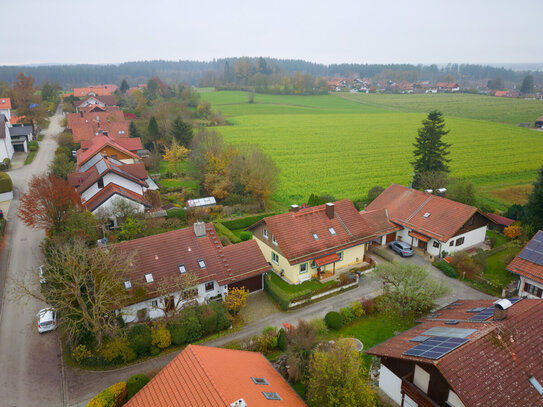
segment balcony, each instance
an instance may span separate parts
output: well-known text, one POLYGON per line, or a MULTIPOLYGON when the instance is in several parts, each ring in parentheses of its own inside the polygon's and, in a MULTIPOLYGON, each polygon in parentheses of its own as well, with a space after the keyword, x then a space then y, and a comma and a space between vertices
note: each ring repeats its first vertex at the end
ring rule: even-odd
POLYGON ((416 403, 420 407, 439 407, 439 405, 432 400, 421 390, 417 386, 412 383, 414 374, 411 373, 402 377, 401 391, 402 395, 402 400, 401 407, 404 407, 404 397, 407 396, 416 403))

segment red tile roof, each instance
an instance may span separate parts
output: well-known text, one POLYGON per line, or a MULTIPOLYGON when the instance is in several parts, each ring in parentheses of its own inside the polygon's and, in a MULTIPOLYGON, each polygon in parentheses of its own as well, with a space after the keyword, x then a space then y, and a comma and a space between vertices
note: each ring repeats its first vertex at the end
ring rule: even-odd
POLYGON ((457 302, 458 306, 448 306, 435 312, 438 319, 423 318, 420 324, 368 350, 368 354, 435 365, 454 391, 466 406, 475 406, 488 407, 497 405, 518 406, 530 406, 541 405, 542 398, 528 380, 531 375, 543 383, 543 346, 541 340, 543 333, 543 300, 530 300, 524 299, 509 307, 506 320, 475 322, 467 320, 475 313, 466 313, 469 309, 479 307, 491 307, 494 300, 464 300, 457 302), (403 355, 403 353, 418 344, 409 340, 424 333, 432 327, 442 327, 476 329, 474 333, 467 336, 468 342, 437 360, 403 355), (450 320, 460 321, 457 325, 449 326, 444 323, 450 320))
POLYGON ((85 202, 83 204, 88 211, 93 211, 109 199, 116 195, 121 196, 141 204, 147 207, 151 207, 150 203, 142 196, 132 191, 118 185, 111 183, 101 189, 91 198, 85 202))
POLYGON ((341 260, 337 253, 333 253, 316 259, 315 262, 318 267, 321 267, 341 260))
POLYGON ((155 284, 159 284, 162 279, 170 279, 179 275, 179 265, 183 264, 187 272, 195 272, 199 282, 203 282, 215 280, 221 285, 232 283, 266 272, 270 269, 258 246, 257 242, 253 240, 223 247, 212 224, 205 224, 206 236, 197 238, 192 227, 141 238, 116 244, 116 250, 134 254, 134 266, 129 276, 132 281, 148 287, 144 275, 152 272, 155 284), (198 263, 200 259, 204 260, 206 268, 201 269, 198 263))
POLYGON ((112 84, 108 84, 104 85, 92 85, 88 87, 84 88, 74 88, 74 97, 83 97, 93 93, 98 96, 108 96, 112 94, 118 87, 112 84))
POLYGON ((540 116, 539 118, 534 121, 538 122, 543 121, 543 116, 540 116))
POLYGON ((70 129, 84 125, 90 125, 97 126, 99 121, 100 123, 113 122, 124 122, 125 120, 123 113, 117 106, 113 107, 106 107, 103 111, 102 109, 98 110, 94 107, 91 109, 82 109, 80 113, 70 113, 66 116, 67 120, 67 128, 70 129))
POLYGON ((112 106, 116 105, 116 100, 115 96, 111 95, 103 95, 101 96, 92 96, 86 97, 79 101, 75 101, 74 103, 75 107, 78 107, 84 103, 88 100, 92 98, 101 102, 105 105, 108 106, 112 106))
MULTIPOLYGON (((108 146, 121 152, 139 161, 139 156, 135 153, 127 149, 119 143, 114 139, 108 136, 100 135, 92 139, 90 143, 85 143, 86 147, 85 149, 81 148, 81 149, 77 151, 77 167, 79 167, 85 163, 104 148, 108 146)), ((140 146, 142 141, 139 141, 140 146)))
POLYGON ((297 212, 290 212, 265 218, 247 229, 251 229, 261 223, 265 223, 271 233, 275 238, 281 250, 291 265, 314 258, 323 256, 373 239, 387 233, 375 230, 374 226, 378 225, 387 230, 394 230, 395 226, 386 220, 386 211, 380 211, 371 213, 366 221, 366 215, 358 213, 352 202, 348 200, 342 200, 334 203, 334 216, 331 220, 325 213, 325 205, 301 209, 297 212), (330 227, 334 230, 335 234, 330 233, 330 227), (313 234, 317 235, 318 239, 314 238, 313 234))
POLYGON ((130 137, 128 138, 120 138, 116 139, 116 143, 120 145, 130 151, 137 153, 137 151, 142 150, 143 148, 140 137, 136 137, 134 138, 130 137))
POLYGON ((12 107, 10 98, 0 98, 0 109, 4 110, 7 109, 11 109, 12 107))
POLYGON ((129 122, 124 120, 122 121, 106 122, 99 122, 89 121, 89 123, 83 123, 76 126, 71 129, 75 144, 84 141, 89 141, 98 135, 105 133, 110 137, 117 139, 118 138, 129 138, 129 122))
POLYGON ((506 227, 511 225, 511 224, 515 222, 515 220, 506 217, 491 213, 486 213, 485 216, 489 218, 495 222, 500 225, 506 226, 506 227))
POLYGON ((508 92, 509 91, 503 91, 497 90, 494 92, 494 96, 501 97, 507 96, 508 92))
POLYGON ((193 345, 189 345, 171 362, 163 369, 141 390, 127 402, 126 407, 161 407, 166 406, 189 407, 230 407, 232 403, 242 398, 251 407, 287 406, 297 407, 307 406, 302 400, 262 354, 254 352, 217 348, 193 345), (282 400, 267 400, 262 392, 276 392, 282 400), (253 382, 252 378, 265 378, 269 385, 260 385, 253 382))
POLYGON ((446 242, 477 212, 477 208, 396 184, 392 184, 371 203, 366 210, 387 209, 391 221, 425 235, 436 239, 442 242, 446 242), (429 216, 424 217, 428 212, 429 216))
MULTIPOLYGON (((539 283, 543 284, 543 266, 538 264, 521 258, 517 255, 513 260, 506 268, 509 271, 535 281, 539 283)), ((538 231, 538 232, 532 239, 532 240, 537 236, 543 236, 543 231, 538 231)))

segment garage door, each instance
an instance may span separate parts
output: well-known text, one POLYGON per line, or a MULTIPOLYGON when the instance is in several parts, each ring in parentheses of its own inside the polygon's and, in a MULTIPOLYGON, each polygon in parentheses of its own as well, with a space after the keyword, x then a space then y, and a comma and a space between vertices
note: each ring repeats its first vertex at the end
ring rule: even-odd
POLYGON ((393 234, 388 234, 386 237, 386 243, 389 243, 395 240, 396 234, 397 233, 391 233, 393 234))
POLYGON ((229 288, 240 287, 244 287, 250 291, 248 292, 252 292, 262 290, 262 275, 260 274, 255 276, 254 276, 244 280, 229 284, 229 288))

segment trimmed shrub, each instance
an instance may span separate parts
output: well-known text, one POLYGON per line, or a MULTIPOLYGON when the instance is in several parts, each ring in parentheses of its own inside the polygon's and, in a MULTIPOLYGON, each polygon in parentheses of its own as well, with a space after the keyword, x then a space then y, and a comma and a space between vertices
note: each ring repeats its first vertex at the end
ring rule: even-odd
POLYGON ((168 328, 170 332, 171 340, 174 345, 183 345, 186 341, 186 336, 184 327, 180 324, 173 324, 168 327, 168 328))
POLYGON ((248 231, 243 231, 242 233, 241 231, 239 238, 240 236, 241 241, 247 241, 252 239, 252 233, 248 231))
POLYGON ((9 158, 7 156, 2 162, 2 170, 6 170, 10 168, 11 164, 11 162, 9 158))
POLYGON ((354 321, 355 320, 355 316, 352 310, 348 307, 345 307, 340 309, 340 313, 344 324, 347 325, 354 321))
POLYGON ((442 260, 434 264, 437 268, 441 270, 443 273, 449 277, 453 278, 457 278, 459 276, 458 275, 455 269, 448 263, 444 260, 442 260))
POLYGON ((230 319, 229 319, 225 308, 223 304, 219 302, 211 302, 210 306, 211 306, 216 313, 217 315, 217 330, 220 331, 230 328, 231 324, 231 323, 230 319))
POLYGON ((10 177, 7 173, 3 172, 0 172, 0 193, 2 193, 9 192, 13 190, 13 185, 12 181, 10 177))
POLYGON ((285 311, 289 309, 290 302, 290 298, 275 284, 270 280, 270 276, 267 274, 264 278, 264 288, 267 293, 278 303, 281 309, 285 311))
POLYGON ((134 395, 146 385, 150 380, 146 375, 142 374, 137 374, 132 376, 128 379, 126 383, 127 387, 127 401, 131 399, 134 395))
POLYGON ((212 334, 217 332, 218 320, 217 314, 209 305, 205 305, 198 308, 198 318, 202 327, 204 336, 212 334))
POLYGON ((362 318, 365 314, 365 310, 360 301, 353 301, 350 306, 351 309, 353 313, 356 318, 362 318))
POLYGON ((136 352, 132 349, 128 340, 125 336, 119 336, 114 338, 104 345, 100 351, 101 356, 106 362, 111 363, 126 363, 131 361, 136 358, 136 352))
POLYGON ((39 146, 38 141, 34 140, 28 142, 28 149, 31 153, 32 152, 38 151, 39 146))
POLYGON ((201 338, 203 334, 203 329, 196 314, 196 310, 192 308, 184 311, 181 320, 181 324, 184 328, 185 332, 185 339, 187 343, 191 343, 201 338))
POLYGON ((128 333, 128 339, 131 347, 139 356, 143 356, 148 355, 152 344, 152 331, 148 326, 144 325, 136 325, 131 328, 128 333))
POLYGON ((87 407, 119 407, 123 406, 126 401, 127 393, 127 382, 120 382, 104 390, 93 398, 87 405, 87 407))
POLYGON ((279 333, 277 339, 277 348, 282 351, 285 351, 287 346, 287 339, 285 331, 282 327, 279 331, 279 333))
POLYGON ((274 215, 276 213, 265 213, 267 214, 262 214, 250 216, 245 217, 231 220, 226 220, 221 222, 225 227, 231 230, 246 228, 266 217, 274 215))
POLYGON ((338 330, 342 327, 343 323, 342 317, 338 312, 333 311, 329 312, 325 315, 325 322, 328 328, 332 330, 338 330))
POLYGON ((156 324, 152 329, 152 345, 158 347, 156 348, 163 349, 169 347, 171 344, 171 338, 170 331, 162 324, 156 324))
POLYGON ((174 218, 176 218, 182 221, 182 222, 186 222, 186 210, 179 208, 181 209, 174 209, 167 211, 167 219, 174 218))
POLYGON ((221 236, 225 236, 233 243, 237 243, 241 242, 241 239, 236 236, 232 231, 227 228, 222 224, 218 222, 217 222, 213 224, 218 235, 221 236))

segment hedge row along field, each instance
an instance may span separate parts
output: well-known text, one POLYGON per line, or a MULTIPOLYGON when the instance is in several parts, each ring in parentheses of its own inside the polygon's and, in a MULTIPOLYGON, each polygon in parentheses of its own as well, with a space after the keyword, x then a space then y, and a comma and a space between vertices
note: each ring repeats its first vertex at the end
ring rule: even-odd
MULTIPOLYGON (((212 102, 215 109, 223 111, 234 125, 218 128, 227 141, 235 144, 252 143, 261 145, 274 159, 280 169, 280 188, 273 198, 285 205, 304 202, 311 193, 328 193, 340 198, 354 199, 365 196, 371 187, 377 185, 387 186, 393 182, 407 185, 411 177, 412 144, 425 114, 385 110, 344 99, 335 95, 315 96, 293 96, 255 95, 255 103, 249 105, 246 92, 210 92, 202 94, 203 98, 212 102)), ((543 133, 501 123, 446 116, 447 127, 452 131, 445 140, 451 144, 452 176, 461 179, 475 178, 491 182, 494 176, 506 181, 509 177, 529 179, 543 163, 543 133)), ((353 95, 397 98, 398 96, 430 98, 442 95, 353 95)), ((470 101, 473 95, 443 95, 470 101)), ((471 102, 466 109, 476 110, 479 102, 471 102)), ((443 97, 435 107, 448 106, 443 97)), ((488 106, 482 104, 480 116, 484 116, 488 106)), ((478 100, 499 98, 476 96, 478 100)), ((525 101, 513 99, 510 103, 525 101)), ((484 182, 476 182, 484 187, 484 182)))

